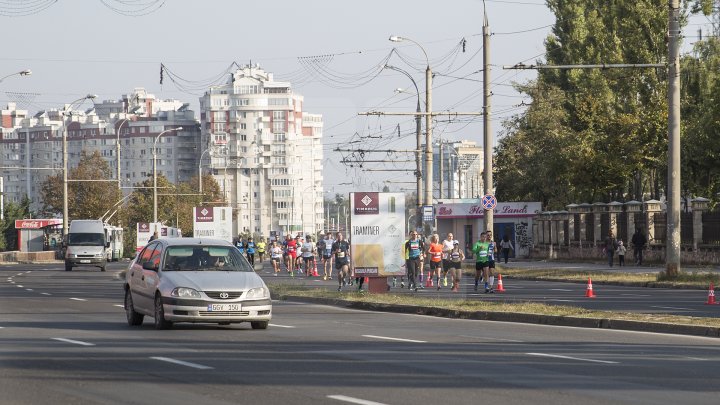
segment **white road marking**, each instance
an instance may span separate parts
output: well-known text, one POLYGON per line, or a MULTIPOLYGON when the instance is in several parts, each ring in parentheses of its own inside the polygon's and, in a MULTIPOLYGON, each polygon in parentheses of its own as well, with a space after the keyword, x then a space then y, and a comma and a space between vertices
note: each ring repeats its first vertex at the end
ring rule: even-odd
POLYGON ((25 274, 28 274, 32 272, 33 271, 29 271, 25 272, 25 274))
POLYGON ((551 289, 551 291, 556 291, 567 292, 571 292, 576 290, 566 289, 551 289))
POLYGON ((26 291, 35 291, 32 289, 26 289, 26 291))
POLYGON ((376 339, 407 342, 414 343, 427 343, 426 341, 407 339, 397 338, 380 336, 372 335, 361 335, 364 337, 376 339))
POLYGON ((356 404, 365 405, 386 405, 383 403, 366 400, 347 396, 341 395, 328 395, 327 398, 334 399, 340 401, 356 404))
POLYGON ((69 339, 61 338, 51 338, 54 340, 60 341, 68 343, 80 345, 85 346, 95 346, 95 344, 81 341, 69 339))
POLYGON ((41 295, 44 295, 49 296, 52 294, 45 292, 41 293, 41 295))
POLYGON ((183 361, 165 357, 149 357, 152 359, 171 363, 185 366, 202 370, 213 369, 213 367, 183 361))
POLYGON ((692 360, 703 361, 710 361, 710 359, 703 358, 689 357, 685 356, 684 358, 692 360))
POLYGON ((86 299, 76 298, 70 298, 70 300, 83 301, 87 301, 86 299))
POLYGON ((124 305, 118 304, 114 304, 115 308, 116 307, 124 308, 124 305))
POLYGON ((693 310, 688 308, 674 307, 656 306, 650 306, 653 308, 663 309, 678 310, 685 310, 690 311, 693 310))
POLYGON ((17 276, 23 275, 23 273, 17 273, 17 276))
POLYGON ((15 285, 19 288, 23 288, 23 285, 15 285))
POLYGON ((269 326, 283 328, 295 328, 295 326, 284 325, 274 324, 270 323, 269 326))
POLYGON ((636 297, 651 297, 651 295, 639 294, 620 294, 621 296, 636 297))
POLYGON ((462 337, 485 340, 501 341, 508 342, 515 342, 520 343, 524 341, 519 340, 507 339, 478 336, 462 335, 458 336, 462 337))
POLYGON ((595 363, 612 364, 619 364, 618 362, 612 361, 608 361, 589 359, 580 358, 567 356, 557 355, 542 353, 525 353, 528 355, 542 357, 546 357, 562 359, 581 361, 591 362, 595 363))
POLYGON ((563 299, 552 299, 548 301, 559 302, 576 302, 575 300, 563 299))

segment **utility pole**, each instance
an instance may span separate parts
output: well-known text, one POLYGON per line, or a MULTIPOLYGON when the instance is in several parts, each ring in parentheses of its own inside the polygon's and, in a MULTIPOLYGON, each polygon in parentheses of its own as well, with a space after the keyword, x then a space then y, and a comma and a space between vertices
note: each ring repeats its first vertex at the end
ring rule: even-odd
POLYGON ((680 147, 680 63, 679 58, 680 12, 679 0, 669 0, 668 41, 668 166, 667 229, 666 254, 666 274, 671 277, 677 276, 680 270, 681 241, 680 208, 680 186, 681 182, 680 147))
MULTIPOLYGON (((493 194, 493 166, 492 157, 493 141, 490 124, 491 112, 490 99, 491 101, 490 80, 490 66, 489 62, 490 56, 490 33, 486 10, 484 8, 483 37, 483 90, 484 94, 483 99, 483 111, 484 153, 484 195, 493 194)), ((485 231, 493 231, 494 213, 493 209, 485 209, 484 213, 485 231)))

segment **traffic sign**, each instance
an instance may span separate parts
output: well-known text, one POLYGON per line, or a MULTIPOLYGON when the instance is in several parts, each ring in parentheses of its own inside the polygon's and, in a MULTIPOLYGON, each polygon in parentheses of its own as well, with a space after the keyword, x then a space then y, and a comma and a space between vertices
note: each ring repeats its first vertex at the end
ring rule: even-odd
POLYGON ((482 205, 485 210, 491 210, 495 208, 497 204, 497 201, 495 196, 491 194, 487 194, 483 196, 481 201, 482 205))
POLYGON ((422 211, 423 221, 426 222, 430 222, 434 221, 434 209, 432 205, 425 205, 427 206, 422 206, 422 211))

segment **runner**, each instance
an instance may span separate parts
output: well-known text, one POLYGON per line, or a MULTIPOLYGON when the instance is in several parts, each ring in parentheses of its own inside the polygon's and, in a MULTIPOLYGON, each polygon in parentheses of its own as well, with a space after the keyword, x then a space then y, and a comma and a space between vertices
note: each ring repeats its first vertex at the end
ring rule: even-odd
POLYGON ((306 235, 305 242, 301 246, 301 253, 303 261, 306 277, 311 277, 313 274, 313 270, 315 263, 315 259, 316 247, 314 243, 312 243, 312 239, 310 235, 306 235))
POLYGON ((448 233, 446 239, 442 242, 443 248, 443 286, 448 286, 447 277, 448 271, 452 268, 449 257, 449 253, 453 250, 455 246, 458 242, 454 238, 453 233, 448 233))
POLYGON ((276 241, 273 241, 270 250, 270 256, 274 271, 274 276, 277 276, 280 271, 280 263, 283 257, 283 250, 276 241))
POLYGON ((482 232, 478 241, 473 245, 472 250, 476 258, 476 263, 475 270, 476 268, 474 291, 478 291, 479 279, 484 275, 487 270, 488 262, 488 249, 489 245, 486 241, 486 233, 482 232))
POLYGON ((296 239, 292 239, 289 234, 287 237, 286 249, 287 257, 286 264, 288 271, 293 278, 296 264, 297 252, 298 247, 296 239))
POLYGON ((323 240, 318 243, 319 247, 318 250, 322 255, 322 260, 324 275, 324 280, 332 280, 332 259, 333 243, 335 242, 331 237, 330 232, 328 232, 323 240))
POLYGON ((336 240, 332 246, 332 254, 334 257, 335 267, 338 272, 338 285, 339 283, 338 291, 341 291, 346 283, 345 279, 346 277, 350 278, 349 269, 349 263, 348 259, 350 252, 350 246, 348 242, 344 240, 341 232, 336 232, 336 240))
POLYGON ((241 255, 245 256, 245 244, 242 238, 240 237, 239 237, 236 243, 236 246, 239 251, 241 255))
POLYGON ((453 249, 449 252, 448 257, 449 257, 448 262, 449 269, 453 284, 452 291, 454 292, 458 292, 461 279, 462 275, 462 262, 465 258, 464 254, 461 249, 459 243, 455 243, 453 249))
POLYGON ((245 245, 247 258, 251 265, 254 269, 254 262, 255 264, 254 257, 255 259, 256 246, 254 242, 252 237, 249 237, 247 242, 245 245))
POLYGON ((262 263, 263 261, 266 248, 267 244, 263 238, 260 238, 260 239, 257 244, 257 253, 259 258, 259 262, 262 263))
POLYGON ((295 257, 294 266, 295 272, 296 270, 298 274, 302 274, 302 266, 301 253, 300 251, 303 244, 303 238, 298 234, 295 239, 295 257))
POLYGON ((427 256, 430 257, 430 278, 435 274, 437 285, 437 290, 441 290, 441 274, 443 271, 442 265, 443 245, 439 243, 439 235, 434 233, 431 237, 431 242, 427 250, 427 256))
POLYGON ((408 288, 411 290, 418 291, 417 280, 418 271, 421 269, 421 257, 423 256, 424 246, 423 241, 419 238, 416 231, 411 231, 409 235, 409 239, 405 244, 404 250, 407 258, 406 263, 408 282, 408 288))
POLYGON ((485 280, 485 293, 494 293, 494 280, 495 258, 496 244, 493 237, 492 231, 486 231, 486 240, 488 243, 488 266, 485 272, 484 278, 485 280))

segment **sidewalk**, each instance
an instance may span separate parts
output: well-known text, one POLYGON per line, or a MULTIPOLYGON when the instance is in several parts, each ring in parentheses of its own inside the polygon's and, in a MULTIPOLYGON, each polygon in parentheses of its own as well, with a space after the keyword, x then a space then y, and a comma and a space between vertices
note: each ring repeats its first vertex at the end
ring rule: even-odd
MULTIPOLYGON (((498 268, 530 269, 539 270, 549 269, 575 271, 592 271, 615 272, 638 273, 658 273, 665 270, 664 263, 659 263, 643 264, 642 266, 628 265, 622 267, 617 265, 617 260, 613 267, 609 267, 607 263, 603 263, 596 261, 576 261, 576 262, 562 261, 521 259, 512 259, 506 264, 503 262, 495 262, 498 268)), ((720 273, 720 268, 709 266, 681 266, 681 271, 690 273, 695 272, 711 272, 720 273)))

